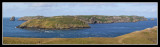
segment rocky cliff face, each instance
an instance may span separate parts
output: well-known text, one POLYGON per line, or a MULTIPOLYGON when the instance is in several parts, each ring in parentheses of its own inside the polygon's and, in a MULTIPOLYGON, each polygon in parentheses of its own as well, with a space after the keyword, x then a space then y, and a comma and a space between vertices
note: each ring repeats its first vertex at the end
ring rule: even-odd
POLYGON ((91 24, 98 23, 112 23, 125 22, 134 22, 148 20, 146 18, 138 16, 102 16, 96 15, 88 16, 80 15, 82 16, 77 16, 77 19, 79 19, 86 22, 91 24))
POLYGON ((13 15, 10 20, 11 21, 15 21, 15 17, 13 15))
POLYGON ((22 17, 17 20, 21 20, 26 21, 28 20, 35 19, 40 19, 45 17, 43 16, 24 16, 26 17, 22 17))

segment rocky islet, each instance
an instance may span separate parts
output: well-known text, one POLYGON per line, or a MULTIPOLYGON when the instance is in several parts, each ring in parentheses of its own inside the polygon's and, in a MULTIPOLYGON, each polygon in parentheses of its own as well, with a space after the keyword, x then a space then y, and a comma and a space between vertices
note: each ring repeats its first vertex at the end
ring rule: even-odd
POLYGON ((13 15, 10 20, 11 21, 15 21, 15 17, 13 15))

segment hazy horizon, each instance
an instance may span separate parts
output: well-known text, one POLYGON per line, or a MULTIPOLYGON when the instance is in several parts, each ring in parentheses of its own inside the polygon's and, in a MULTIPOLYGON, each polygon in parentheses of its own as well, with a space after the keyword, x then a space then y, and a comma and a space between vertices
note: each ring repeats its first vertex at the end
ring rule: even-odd
POLYGON ((86 3, 78 2, 66 2, 68 3, 60 2, 47 2, 49 3, 45 2, 13 2, 15 3, 7 2, 3 2, 2 5, 3 3, 2 10, 3 14, 2 12, 3 15, 1 16, 6 17, 10 17, 14 16, 16 17, 31 16, 35 16, 40 15, 49 17, 52 16, 70 15, 105 15, 112 16, 127 15, 131 16, 132 15, 143 16, 147 18, 157 18, 158 14, 157 9, 158 11, 158 3, 156 2, 147 2, 143 3, 139 2, 140 3, 136 2, 127 3, 121 2, 116 3, 118 2, 89 2, 91 3, 85 2, 86 3))
MULTIPOLYGON (((157 17, 144 17, 147 18, 159 18, 157 17)), ((43 16, 46 17, 53 17, 51 16, 43 16)), ((20 16, 17 18, 23 17, 25 16, 20 16)), ((8 17, 6 18, 11 18, 12 16, 8 17)), ((4 15, 3 17, 5 18, 4 15)), ((15 16, 15 18, 16 18, 16 17, 15 16)))

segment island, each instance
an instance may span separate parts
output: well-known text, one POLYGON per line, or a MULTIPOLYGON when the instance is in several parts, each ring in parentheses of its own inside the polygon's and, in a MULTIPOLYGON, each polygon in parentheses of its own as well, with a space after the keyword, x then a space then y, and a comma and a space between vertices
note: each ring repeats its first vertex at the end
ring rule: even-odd
POLYGON ((15 21, 15 17, 13 15, 10 20, 11 21, 15 21))
POLYGON ((86 28, 90 28, 90 26, 86 23, 77 19, 72 16, 57 16, 53 17, 48 17, 40 19, 32 19, 25 22, 18 26, 16 27, 19 28, 30 28, 43 29, 49 29, 53 30, 58 29, 75 29, 86 28))
POLYGON ((119 16, 110 16, 96 15, 80 15, 72 16, 69 15, 65 16, 60 16, 46 17, 40 16, 44 18, 34 18, 36 17, 32 18, 24 18, 24 17, 22 18, 24 19, 20 18, 22 20, 27 20, 27 21, 16 27, 19 28, 29 28, 44 29, 50 29, 55 30, 59 29, 57 30, 62 29, 80 29, 85 28, 89 28, 91 27, 87 24, 92 24, 107 23, 112 23, 127 22, 134 22, 147 20, 145 17, 141 16, 127 16, 123 15, 119 16))

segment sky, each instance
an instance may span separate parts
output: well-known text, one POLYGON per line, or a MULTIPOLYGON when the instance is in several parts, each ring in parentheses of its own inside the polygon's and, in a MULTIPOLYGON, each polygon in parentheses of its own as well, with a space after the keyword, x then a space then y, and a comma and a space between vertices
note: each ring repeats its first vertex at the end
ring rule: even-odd
POLYGON ((40 15, 49 17, 52 16, 69 15, 100 15, 111 16, 128 15, 130 16, 131 15, 143 16, 147 18, 157 18, 158 14, 158 3, 156 2, 127 2, 129 3, 125 2, 3 2, 2 5, 3 3, 2 9, 2 13, 3 17, 10 17, 14 16, 16 17, 31 16, 35 16, 40 15))

